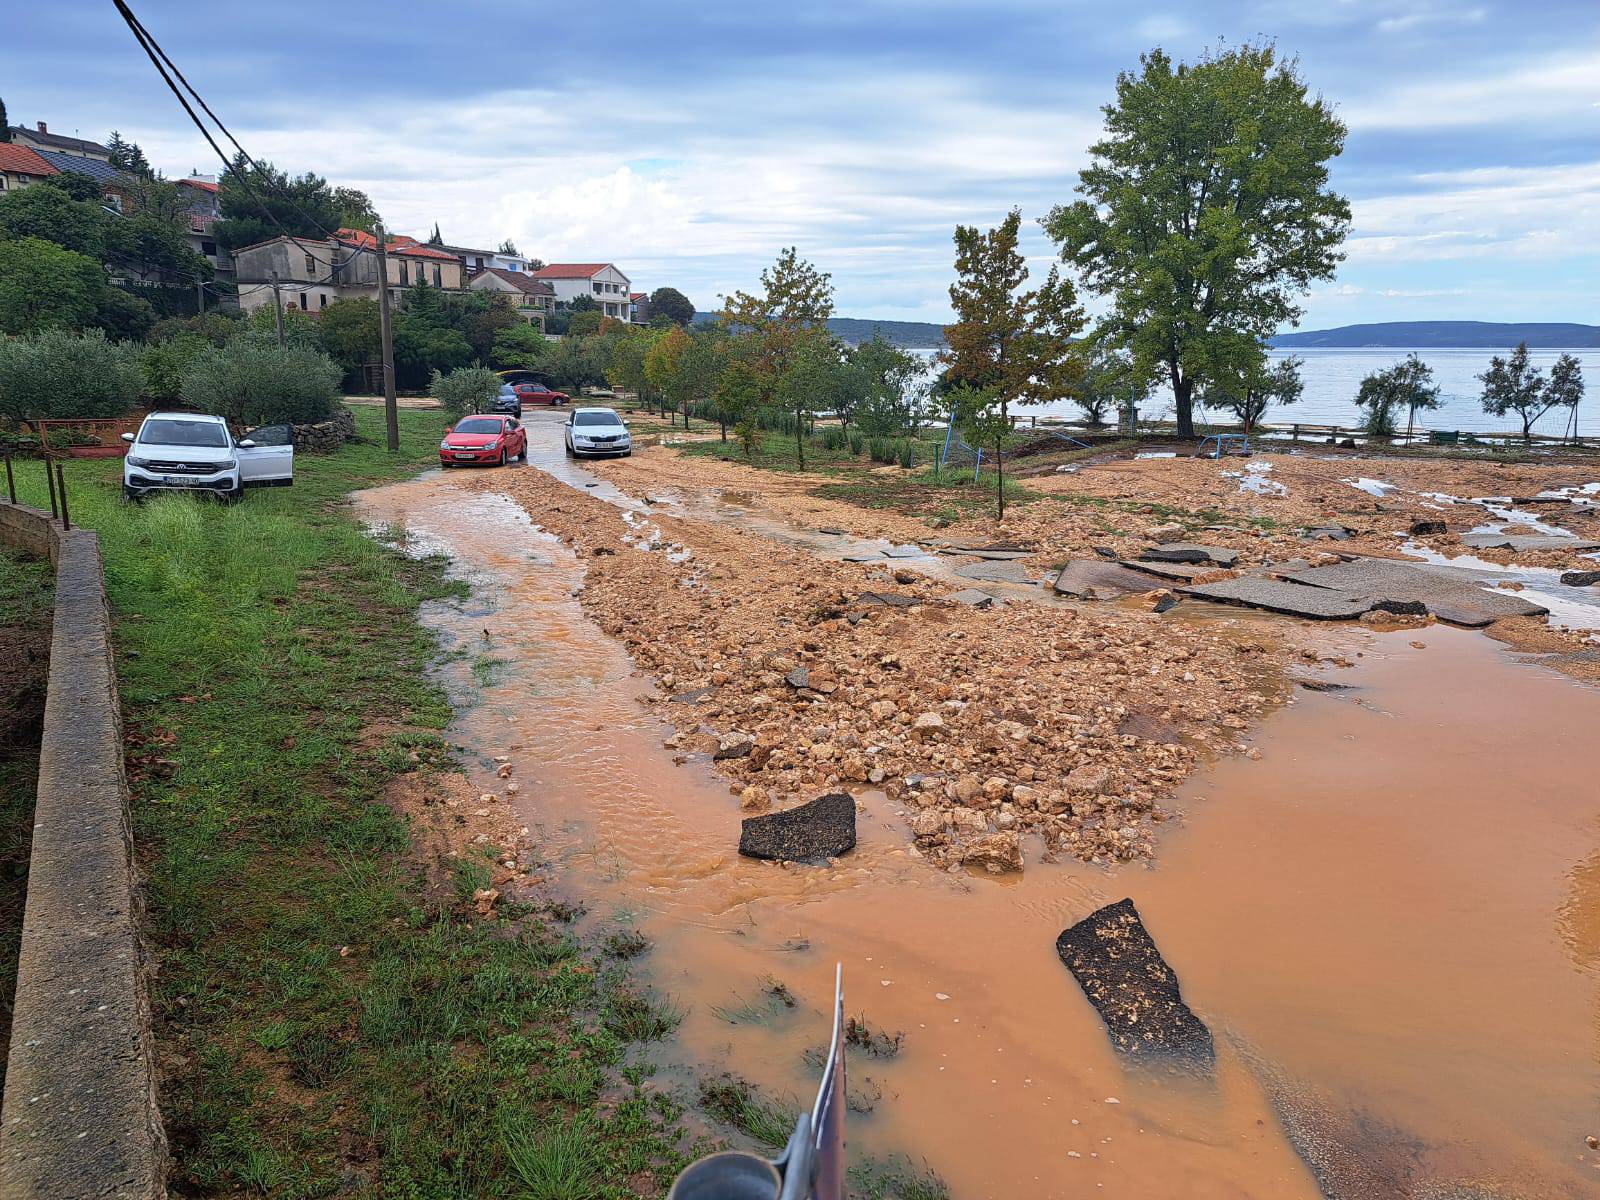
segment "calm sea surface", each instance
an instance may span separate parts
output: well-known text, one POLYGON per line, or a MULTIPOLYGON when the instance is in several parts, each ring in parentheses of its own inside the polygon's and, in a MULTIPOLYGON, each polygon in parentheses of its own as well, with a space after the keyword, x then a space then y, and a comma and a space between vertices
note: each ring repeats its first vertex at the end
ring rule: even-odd
MULTIPOLYGON (((1362 415, 1352 402, 1363 376, 1403 360, 1412 351, 1399 349, 1306 349, 1269 352, 1274 361, 1293 355, 1302 359, 1303 398, 1297 404, 1269 410, 1265 421, 1276 424, 1299 422, 1356 426, 1362 415)), ((1441 409, 1418 414, 1418 427, 1446 430, 1470 430, 1482 432, 1520 431, 1520 422, 1513 416, 1498 418, 1483 413, 1480 402, 1481 385, 1475 377, 1486 369, 1494 350, 1436 348, 1415 351, 1431 368, 1440 390, 1441 409)), ((1600 437, 1600 350, 1570 350, 1581 362, 1588 395, 1577 411, 1580 433, 1600 437)), ((1141 416, 1153 419, 1171 418, 1174 406, 1169 388, 1161 387, 1141 405, 1141 416)), ((1564 432, 1569 413, 1565 408, 1548 413, 1535 427, 1536 432, 1557 436, 1564 432)), ((1078 415, 1073 404, 1061 404, 1020 411, 1068 418, 1078 415)), ((1547 371, 1563 351, 1555 349, 1530 351, 1533 363, 1547 371)), ((1219 422, 1230 419, 1222 414, 1214 415, 1219 422)), ((933 351, 916 352, 931 359, 933 351)), ((1205 418, 1197 411, 1197 423, 1205 418)))

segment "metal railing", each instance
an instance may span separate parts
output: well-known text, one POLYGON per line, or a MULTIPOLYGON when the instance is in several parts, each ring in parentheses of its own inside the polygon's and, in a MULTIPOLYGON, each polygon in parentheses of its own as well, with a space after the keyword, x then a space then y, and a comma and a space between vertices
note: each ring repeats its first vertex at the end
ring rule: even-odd
MULTIPOLYGON (((52 517, 60 521, 66 531, 72 528, 64 473, 59 460, 47 456, 39 459, 44 469, 52 517)), ((3 452, 7 496, 10 503, 18 504, 16 471, 13 452, 8 446, 3 452)))

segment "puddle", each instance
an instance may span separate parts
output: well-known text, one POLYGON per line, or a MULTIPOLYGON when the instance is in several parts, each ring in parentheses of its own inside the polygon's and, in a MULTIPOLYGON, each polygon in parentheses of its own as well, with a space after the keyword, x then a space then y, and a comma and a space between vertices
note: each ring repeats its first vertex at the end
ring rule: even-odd
POLYGON ((1363 477, 1356 479, 1345 479, 1341 481, 1376 498, 1383 498, 1397 490, 1397 485, 1363 477))
POLYGON ((1600 945, 1600 836, 1588 787, 1600 692, 1523 666, 1487 639, 1445 628, 1379 638, 1360 630, 1329 631, 1330 647, 1366 653, 1339 677, 1363 702, 1309 692, 1257 731, 1262 760, 1221 761, 1191 779, 1154 864, 1105 869, 1040 863, 1001 881, 935 872, 913 854, 893 805, 878 792, 861 796, 860 848, 834 867, 789 869, 737 857, 739 803, 704 761, 675 766, 626 654, 584 617, 576 596, 584 566, 506 498, 462 491, 438 473, 361 495, 362 514, 376 526, 404 526, 418 548, 449 551, 489 620, 431 604, 422 615, 449 650, 478 654, 486 624, 504 668, 481 687, 464 661, 440 667, 455 694, 473 697, 452 730, 476 783, 495 788, 493 754, 511 754, 522 789, 514 799, 560 886, 588 901, 591 926, 633 919, 656 943, 643 968, 688 1011, 672 1054, 678 1067, 733 1068, 769 1090, 799 1098, 815 1087, 801 1056, 823 1040, 834 961, 844 963, 848 1011, 907 1038, 898 1057, 852 1061, 852 1083, 880 1095, 873 1113, 849 1119, 853 1153, 907 1152, 943 1173, 954 1197, 1164 1196, 1312 1200, 1322 1192, 1294 1152, 1241 1046, 1328 1097, 1355 1132, 1354 1156, 1406 1156, 1436 1178, 1514 1182, 1520 1195, 1580 1196, 1596 1184, 1583 1139, 1595 1125, 1597 963, 1583 948, 1600 945), (1102 1025, 1052 951, 1060 929, 1129 894, 1220 1044, 1215 1085, 1198 1087, 1129 1072, 1109 1049, 1102 1025), (729 1023, 727 1010, 757 999, 764 976, 779 978, 800 1000, 796 1009, 756 1023, 729 1023))
POLYGON ((1288 495, 1288 488, 1279 481, 1269 478, 1272 468, 1271 464, 1267 462, 1250 463, 1243 471, 1226 471, 1222 473, 1224 478, 1239 479, 1239 490, 1265 496, 1283 497, 1288 495))

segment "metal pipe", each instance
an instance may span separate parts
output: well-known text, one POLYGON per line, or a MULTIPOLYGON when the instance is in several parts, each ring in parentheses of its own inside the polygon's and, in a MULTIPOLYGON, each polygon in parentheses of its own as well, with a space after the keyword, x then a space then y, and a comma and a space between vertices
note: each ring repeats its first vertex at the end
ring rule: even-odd
POLYGON ((69 532, 72 528, 69 515, 67 497, 62 466, 58 460, 55 467, 57 488, 60 502, 60 514, 64 530, 69 532))
POLYGON ((49 494, 52 518, 59 517, 59 510, 55 485, 55 478, 52 469, 52 463, 48 457, 43 460, 49 494))

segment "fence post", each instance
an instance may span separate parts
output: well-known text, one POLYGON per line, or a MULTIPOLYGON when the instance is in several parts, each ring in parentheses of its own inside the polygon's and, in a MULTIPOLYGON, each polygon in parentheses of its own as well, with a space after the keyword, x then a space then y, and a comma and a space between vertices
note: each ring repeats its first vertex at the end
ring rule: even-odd
POLYGON ((5 464, 8 493, 10 502, 15 504, 17 500, 12 461, 12 453, 8 447, 5 454, 5 464))
POLYGON ((71 526, 63 470, 59 461, 55 464, 56 478, 56 483, 60 501, 60 514, 64 531, 71 531, 71 526))
POLYGON ((51 460, 47 457, 42 460, 45 472, 51 507, 52 518, 59 517, 59 509, 51 460))

